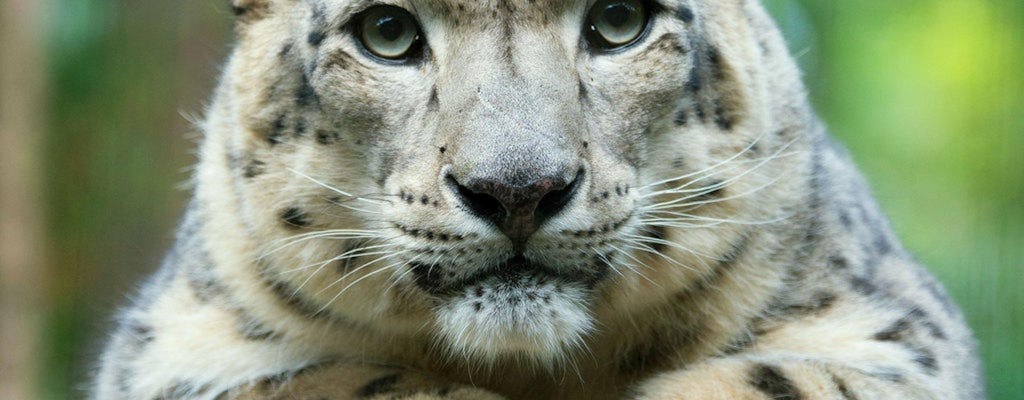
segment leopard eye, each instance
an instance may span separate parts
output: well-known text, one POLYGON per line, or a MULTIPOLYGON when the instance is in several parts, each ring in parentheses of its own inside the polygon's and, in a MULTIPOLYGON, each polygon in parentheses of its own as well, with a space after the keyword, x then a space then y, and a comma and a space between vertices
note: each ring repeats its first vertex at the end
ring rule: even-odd
POLYGON ((389 60, 399 60, 411 58, 420 46, 421 36, 419 27, 414 17, 404 9, 393 6, 378 6, 365 11, 357 24, 358 30, 357 34, 362 46, 374 55, 389 60))
POLYGON ((634 43, 644 32, 649 20, 649 15, 643 1, 637 0, 598 0, 588 13, 588 19, 586 27, 587 39, 591 45, 601 49, 608 50, 624 47, 634 43))

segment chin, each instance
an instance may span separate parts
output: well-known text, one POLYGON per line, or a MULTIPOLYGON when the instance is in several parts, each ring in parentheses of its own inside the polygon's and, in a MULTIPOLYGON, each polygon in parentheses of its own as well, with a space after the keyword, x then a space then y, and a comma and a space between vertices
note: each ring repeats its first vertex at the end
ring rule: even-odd
POLYGON ((437 337, 453 359, 473 363, 493 364, 507 360, 518 360, 550 368, 564 363, 574 351, 583 348, 585 336, 592 332, 594 324, 589 308, 592 289, 585 284, 541 275, 518 275, 486 279, 470 285, 440 301, 436 311, 437 337))

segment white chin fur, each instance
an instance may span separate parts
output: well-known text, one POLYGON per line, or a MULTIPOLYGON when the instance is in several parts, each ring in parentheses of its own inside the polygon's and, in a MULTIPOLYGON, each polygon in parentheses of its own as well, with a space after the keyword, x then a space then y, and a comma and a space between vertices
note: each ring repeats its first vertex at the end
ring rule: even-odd
POLYGON ((523 277, 514 282, 487 281, 470 287, 449 299, 437 309, 438 334, 454 356, 464 360, 491 363, 506 357, 524 358, 541 364, 552 366, 564 360, 570 351, 583 346, 583 337, 593 329, 593 323, 587 307, 587 291, 579 284, 545 282, 532 278, 523 277))

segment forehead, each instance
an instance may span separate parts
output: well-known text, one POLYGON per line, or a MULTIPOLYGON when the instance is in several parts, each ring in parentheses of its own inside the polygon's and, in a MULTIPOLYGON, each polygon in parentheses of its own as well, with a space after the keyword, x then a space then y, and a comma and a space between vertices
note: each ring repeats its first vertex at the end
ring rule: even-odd
POLYGON ((436 6, 458 10, 489 11, 517 11, 540 10, 550 10, 564 8, 570 5, 589 2, 592 0, 407 0, 412 3, 423 3, 432 4, 436 6))
POLYGON ((481 17, 504 18, 521 18, 532 15, 550 15, 583 6, 592 3, 597 0, 347 0, 341 1, 333 0, 306 0, 307 2, 327 9, 338 8, 345 14, 351 14, 375 5, 392 5, 402 7, 416 14, 430 13, 440 17, 481 17))

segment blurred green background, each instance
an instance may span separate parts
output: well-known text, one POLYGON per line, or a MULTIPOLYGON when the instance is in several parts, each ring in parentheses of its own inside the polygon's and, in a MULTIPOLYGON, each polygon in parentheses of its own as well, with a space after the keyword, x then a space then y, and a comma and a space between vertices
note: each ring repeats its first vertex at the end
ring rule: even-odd
MULTIPOLYGON (((861 0, 857 1, 763 0, 779 20, 804 71, 815 105, 836 136, 850 147, 907 246, 938 275, 963 308, 979 338, 991 399, 1024 399, 1024 118, 1020 117, 1024 101, 1024 2, 1017 0, 861 0)), ((41 70, 46 87, 39 110, 40 206, 44 220, 41 310, 36 397, 44 399, 82 398, 114 309, 123 302, 134 285, 154 268, 171 241, 173 228, 188 195, 181 187, 193 162, 193 120, 202 114, 231 38, 231 17, 226 0, 33 0, 42 4, 37 30, 43 33, 41 70)))

